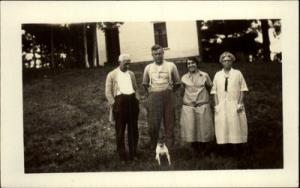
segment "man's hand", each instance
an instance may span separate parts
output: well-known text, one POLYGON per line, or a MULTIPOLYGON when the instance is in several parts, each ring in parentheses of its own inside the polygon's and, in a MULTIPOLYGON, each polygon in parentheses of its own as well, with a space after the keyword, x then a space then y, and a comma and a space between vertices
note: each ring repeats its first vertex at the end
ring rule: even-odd
POLYGON ((176 84, 174 85, 173 86, 173 92, 175 92, 179 89, 181 85, 180 84, 176 84))
POLYGON ((109 101, 108 103, 109 107, 113 107, 113 106, 115 102, 116 101, 109 101))
POLYGON ((214 108, 214 110, 216 113, 219 112, 220 108, 219 104, 216 104, 214 108))

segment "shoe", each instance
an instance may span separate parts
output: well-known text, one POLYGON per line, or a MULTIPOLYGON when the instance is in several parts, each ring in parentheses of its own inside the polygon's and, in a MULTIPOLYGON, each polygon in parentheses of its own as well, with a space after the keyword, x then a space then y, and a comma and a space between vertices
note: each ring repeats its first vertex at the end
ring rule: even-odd
POLYGON ((132 155, 130 155, 129 159, 132 161, 138 161, 138 156, 140 156, 136 153, 132 155))

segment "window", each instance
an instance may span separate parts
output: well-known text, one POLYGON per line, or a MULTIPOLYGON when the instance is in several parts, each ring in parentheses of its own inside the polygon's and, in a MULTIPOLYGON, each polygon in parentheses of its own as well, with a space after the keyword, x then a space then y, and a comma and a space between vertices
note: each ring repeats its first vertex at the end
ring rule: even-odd
POLYGON ((167 36, 166 24, 165 22, 162 22, 158 23, 154 23, 154 30, 155 44, 159 44, 160 45, 164 48, 167 48, 168 47, 167 36))

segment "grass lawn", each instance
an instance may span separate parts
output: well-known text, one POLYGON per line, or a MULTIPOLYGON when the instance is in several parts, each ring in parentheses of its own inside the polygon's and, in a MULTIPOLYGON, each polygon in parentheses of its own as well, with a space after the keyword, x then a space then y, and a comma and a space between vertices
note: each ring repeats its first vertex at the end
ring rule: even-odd
MULTIPOLYGON (((115 135, 115 128, 108 123, 108 108, 104 93, 106 74, 114 68, 107 66, 103 68, 91 69, 79 69, 69 70, 37 79, 26 80, 23 85, 24 133, 25 173, 55 172, 90 172, 113 171, 145 171, 168 170, 204 170, 227 169, 254 169, 283 168, 282 98, 282 72, 281 64, 263 63, 243 64, 234 64, 234 67, 242 71, 248 86, 249 91, 245 97, 245 103, 248 122, 248 143, 244 145, 241 155, 234 153, 223 155, 219 153, 219 146, 214 142, 209 144, 209 150, 202 150, 198 153, 193 152, 189 145, 180 141, 179 128, 180 99, 178 93, 174 94, 177 98, 175 136, 176 134, 176 152, 171 156, 173 164, 167 168, 159 168, 154 158, 155 152, 148 149, 145 145, 149 141, 148 130, 145 116, 144 101, 141 101, 139 121, 139 146, 140 155, 139 160, 125 163, 120 163, 116 154, 115 135)), ((130 66, 136 75, 140 93, 144 95, 141 84, 143 71, 146 63, 141 63, 130 66)), ((221 67, 219 63, 204 63, 199 66, 202 71, 208 72, 212 79, 214 75, 221 67)), ((177 66, 181 76, 187 71, 184 63, 178 63, 177 66)))

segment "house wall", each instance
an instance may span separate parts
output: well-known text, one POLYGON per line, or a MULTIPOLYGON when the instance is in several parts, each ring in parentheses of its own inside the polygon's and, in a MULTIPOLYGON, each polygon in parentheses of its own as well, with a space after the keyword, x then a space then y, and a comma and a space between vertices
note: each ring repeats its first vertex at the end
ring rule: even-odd
POLYGON ((153 46, 154 42, 153 24, 150 22, 125 22, 124 24, 120 26, 119 31, 120 45, 120 49, 121 53, 126 53, 130 54, 132 62, 147 61, 152 60, 151 51, 151 47, 153 46))
POLYGON ((197 30, 196 21, 190 21, 186 22, 166 22, 167 35, 168 45, 168 49, 165 50, 165 58, 175 58, 191 56, 195 56, 199 55, 198 42, 197 30))
MULTIPOLYGON (((127 53, 131 55, 132 62, 147 61, 152 60, 151 52, 151 48, 155 42, 154 41, 154 33, 153 22, 126 22, 119 28, 120 46, 121 53, 127 53)), ((165 58, 176 58, 190 56, 195 56, 199 55, 198 47, 198 43, 196 21, 189 21, 187 22, 166 22, 167 34, 168 46, 165 50, 165 58)))

